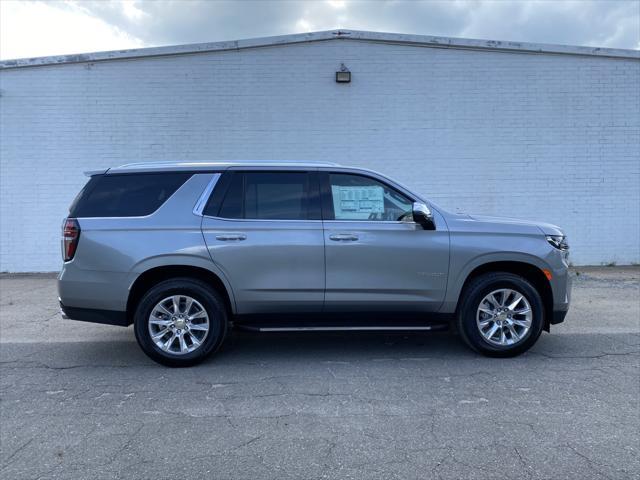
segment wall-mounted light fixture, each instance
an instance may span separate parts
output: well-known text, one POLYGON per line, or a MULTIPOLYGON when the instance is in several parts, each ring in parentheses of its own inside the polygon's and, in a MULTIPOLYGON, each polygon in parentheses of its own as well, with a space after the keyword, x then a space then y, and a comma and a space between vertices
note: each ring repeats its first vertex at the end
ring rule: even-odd
POLYGON ((335 78, 337 83, 350 83, 351 81, 351 73, 348 69, 344 64, 345 63, 341 63, 340 70, 336 72, 336 76, 335 78))

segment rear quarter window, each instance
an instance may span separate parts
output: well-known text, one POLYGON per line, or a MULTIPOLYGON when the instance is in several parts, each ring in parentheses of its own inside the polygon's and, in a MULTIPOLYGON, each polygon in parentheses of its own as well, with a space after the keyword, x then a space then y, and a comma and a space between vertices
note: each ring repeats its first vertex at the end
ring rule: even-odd
POLYGON ((154 212, 181 186, 191 177, 192 173, 172 173, 105 175, 93 176, 70 207, 70 217, 122 217, 145 216, 154 212))

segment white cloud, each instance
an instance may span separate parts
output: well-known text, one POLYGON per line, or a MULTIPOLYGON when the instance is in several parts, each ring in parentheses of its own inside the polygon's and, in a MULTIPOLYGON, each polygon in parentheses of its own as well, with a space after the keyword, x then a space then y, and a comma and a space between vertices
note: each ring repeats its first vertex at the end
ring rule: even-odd
POLYGON ((582 0, 507 2, 490 0, 477 3, 467 25, 461 32, 461 36, 487 38, 491 31, 496 33, 494 39, 546 43, 569 44, 621 48, 637 48, 640 40, 640 0, 619 0, 587 1, 582 0))
POLYGON ((347 4, 345 0, 327 0, 327 4, 331 7, 335 8, 336 9, 343 9, 345 8, 347 4))
POLYGON ((296 32, 303 32, 315 30, 311 23, 307 20, 303 18, 300 18, 296 23, 296 32))
POLYGON ((134 0, 131 0, 122 2, 122 8, 125 16, 134 21, 139 21, 148 14, 146 13, 137 6, 137 2, 134 0))
POLYGON ((19 1, 3 0, 0 3, 0 58, 16 58, 77 53, 143 47, 144 43, 130 33, 125 32, 71 3, 63 2, 19 1))
POLYGON ((151 46, 217 41, 340 28, 458 37, 625 48, 640 48, 640 0, 570 0, 566 1, 516 0, 359 0, 246 0, 242 1, 220 0, 96 0, 41 2, 20 2, 0 0, 0 58, 9 58, 151 46))

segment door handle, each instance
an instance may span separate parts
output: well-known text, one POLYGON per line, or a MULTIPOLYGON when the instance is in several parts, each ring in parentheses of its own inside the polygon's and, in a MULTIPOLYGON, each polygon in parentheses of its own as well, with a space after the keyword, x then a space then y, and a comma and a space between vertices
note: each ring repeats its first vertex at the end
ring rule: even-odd
POLYGON ((222 241, 241 241, 246 239, 247 238, 245 234, 221 234, 216 236, 216 239, 222 241))
POLYGON ((341 233, 337 234, 331 234, 329 237, 330 240, 337 241, 356 241, 358 240, 358 236, 354 234, 348 233, 341 233))

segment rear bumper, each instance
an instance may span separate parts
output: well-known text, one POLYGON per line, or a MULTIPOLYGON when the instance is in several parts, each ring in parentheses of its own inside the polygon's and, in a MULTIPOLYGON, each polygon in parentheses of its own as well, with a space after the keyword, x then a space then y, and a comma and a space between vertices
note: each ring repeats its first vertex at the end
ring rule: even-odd
POLYGON ((125 311, 104 310, 72 307, 67 307, 60 302, 60 306, 62 317, 65 319, 112 325, 127 327, 131 323, 128 319, 125 311))
POLYGON ((76 264, 72 261, 65 263, 58 277, 58 296, 65 305, 73 308, 105 310, 110 311, 125 311, 129 295, 127 273, 79 269, 76 264))

